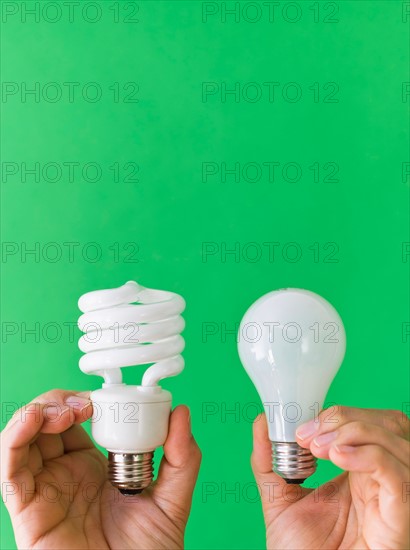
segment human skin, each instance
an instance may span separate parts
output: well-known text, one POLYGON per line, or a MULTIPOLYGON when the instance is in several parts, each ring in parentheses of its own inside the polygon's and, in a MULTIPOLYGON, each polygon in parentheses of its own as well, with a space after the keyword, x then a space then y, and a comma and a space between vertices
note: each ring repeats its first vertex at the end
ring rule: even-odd
POLYGON ((156 481, 140 495, 124 496, 107 481, 107 459, 96 447, 80 424, 92 415, 92 406, 87 395, 56 389, 40 396, 13 416, 1 435, 2 459, 2 488, 3 498, 10 514, 18 548, 63 550, 86 549, 166 549, 183 548, 185 527, 190 511, 192 496, 200 465, 201 453, 192 435, 189 409, 183 405, 178 407, 171 413, 168 437, 164 446, 164 454, 156 481))
POLYGON ((357 549, 386 550, 406 550, 410 548, 409 519, 410 484, 409 463, 410 450, 409 439, 409 419, 400 411, 349 408, 337 406, 332 412, 322 411, 318 418, 300 427, 297 433, 297 442, 317 457, 330 461, 344 470, 342 474, 315 490, 288 484, 271 470, 271 444, 269 440, 265 415, 261 415, 254 421, 254 447, 252 455, 252 465, 255 477, 261 491, 268 549, 293 550, 310 549, 314 550, 357 549))

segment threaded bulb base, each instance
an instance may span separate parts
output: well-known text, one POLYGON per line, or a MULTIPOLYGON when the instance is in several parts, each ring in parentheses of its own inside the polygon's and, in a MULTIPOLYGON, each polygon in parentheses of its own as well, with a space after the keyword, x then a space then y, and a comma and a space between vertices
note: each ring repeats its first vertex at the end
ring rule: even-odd
POLYGON ((301 447, 295 442, 272 442, 272 463, 273 471, 282 477, 287 483, 294 484, 300 484, 316 471, 316 459, 308 450, 301 447))
POLYGON ((114 487, 118 488, 121 493, 133 495, 141 493, 147 487, 151 484, 153 477, 153 452, 139 453, 122 453, 108 452, 108 476, 109 480, 114 487))

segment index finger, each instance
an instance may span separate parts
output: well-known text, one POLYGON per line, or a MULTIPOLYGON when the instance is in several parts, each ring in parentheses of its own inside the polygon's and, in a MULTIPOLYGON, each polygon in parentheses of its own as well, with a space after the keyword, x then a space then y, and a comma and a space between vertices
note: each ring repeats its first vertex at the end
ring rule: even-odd
MULTIPOLYGON (((30 450, 32 445, 41 433, 52 434, 62 434, 75 423, 85 420, 82 410, 65 403, 70 396, 75 396, 75 392, 68 392, 60 390, 55 390, 38 398, 33 402, 18 410, 9 422, 1 434, 1 469, 2 491, 5 502, 8 507, 15 506, 20 509, 34 497, 35 491, 35 481, 30 466, 30 450)), ((92 412, 87 410, 87 416, 92 412)))
POLYGON ((350 422, 357 421, 376 425, 394 433, 398 436, 408 438, 409 434, 409 420, 403 412, 395 410, 371 409, 348 407, 337 405, 324 410, 314 419, 300 426, 296 432, 297 441, 299 445, 305 448, 309 447, 312 440, 319 434, 331 432, 350 422))

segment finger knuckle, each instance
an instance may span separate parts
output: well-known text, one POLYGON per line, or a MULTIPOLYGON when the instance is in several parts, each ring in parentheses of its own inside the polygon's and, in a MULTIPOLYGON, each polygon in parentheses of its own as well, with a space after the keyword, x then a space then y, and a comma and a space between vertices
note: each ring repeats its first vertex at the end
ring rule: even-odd
POLYGON ((202 452, 198 445, 195 443, 192 450, 192 454, 196 460, 200 462, 202 459, 202 452))
POLYGON ((395 409, 389 409, 385 412, 390 416, 398 420, 403 419, 401 418, 405 416, 404 413, 402 411, 395 409))
POLYGON ((375 444, 372 448, 372 458, 376 464, 377 464, 382 467, 386 466, 388 457, 387 456, 387 452, 381 447, 375 444))
POLYGON ((38 402, 42 403, 49 402, 60 402, 62 398, 62 397, 67 391, 63 389, 57 388, 56 389, 52 389, 44 393, 37 396, 32 402, 38 402))
POLYGON ((408 436, 410 429, 410 420, 408 416, 401 410, 394 410, 390 411, 392 415, 403 434, 407 435, 408 436))
POLYGON ((366 434, 368 433, 369 429, 368 425, 361 421, 353 421, 348 423, 343 427, 343 431, 344 431, 350 435, 351 435, 358 439, 363 439, 366 434))
POLYGON ((405 415, 400 411, 392 410, 387 410, 383 416, 383 427, 387 430, 397 435, 403 435, 406 433, 406 429, 408 429, 408 425, 405 419, 405 415))
POLYGON ((335 405, 323 410, 319 415, 320 428, 326 427, 330 427, 339 425, 345 422, 348 418, 347 407, 339 405, 335 405))

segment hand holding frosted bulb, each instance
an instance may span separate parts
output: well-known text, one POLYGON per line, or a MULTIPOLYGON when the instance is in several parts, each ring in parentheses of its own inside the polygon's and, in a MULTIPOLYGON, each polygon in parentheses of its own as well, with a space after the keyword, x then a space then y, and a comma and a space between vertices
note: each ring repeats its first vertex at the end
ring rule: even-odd
POLYGON ((242 361, 255 384, 265 405, 276 405, 273 416, 271 407, 267 408, 268 419, 262 414, 254 423, 254 446, 252 464, 256 480, 261 491, 267 534, 267 549, 294 550, 303 549, 328 550, 339 549, 406 550, 410 547, 409 532, 410 474, 409 420, 402 412, 337 407, 320 413, 319 418, 314 418, 315 406, 321 407, 328 387, 343 358, 345 343, 343 324, 334 308, 321 297, 304 290, 286 289, 268 294, 257 301, 246 313, 240 327, 239 350, 242 361), (329 460, 346 471, 330 482, 316 489, 302 488, 299 484, 313 473, 315 468, 313 457, 329 460), (318 336, 327 326, 334 329, 331 339, 318 336), (247 325, 254 329, 250 338, 243 338, 247 325), (293 408, 293 418, 288 412, 290 403, 293 408), (261 332, 261 326, 269 330, 268 334, 261 332), (272 333, 273 328, 278 329, 275 339, 272 333))
POLYGON ((333 550, 340 549, 381 550, 408 550, 410 546, 409 522, 410 484, 409 455, 410 421, 401 411, 347 408, 338 406, 321 412, 317 422, 311 421, 299 427, 296 436, 298 444, 318 458, 329 460, 346 471, 329 482, 315 489, 310 489, 295 485, 288 485, 284 479, 272 471, 271 448, 265 415, 258 416, 254 424, 254 444, 251 462, 256 481, 261 491, 262 504, 266 528, 267 549, 287 550, 333 550))

